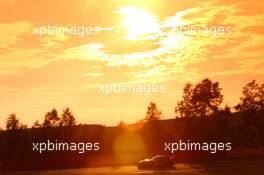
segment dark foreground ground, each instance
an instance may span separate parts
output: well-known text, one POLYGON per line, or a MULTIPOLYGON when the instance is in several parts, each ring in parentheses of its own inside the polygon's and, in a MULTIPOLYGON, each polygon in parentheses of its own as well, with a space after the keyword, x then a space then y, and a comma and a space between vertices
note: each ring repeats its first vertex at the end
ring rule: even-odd
POLYGON ((109 175, 116 174, 120 175, 135 174, 165 174, 174 175, 172 174, 179 175, 264 175, 264 158, 242 158, 244 159, 220 160, 211 160, 201 162, 179 163, 175 164, 175 170, 161 171, 138 170, 136 166, 109 167, 94 168, 76 169, 59 170, 41 171, 14 172, 10 173, 0 173, 2 175, 101 175, 105 174, 109 175))

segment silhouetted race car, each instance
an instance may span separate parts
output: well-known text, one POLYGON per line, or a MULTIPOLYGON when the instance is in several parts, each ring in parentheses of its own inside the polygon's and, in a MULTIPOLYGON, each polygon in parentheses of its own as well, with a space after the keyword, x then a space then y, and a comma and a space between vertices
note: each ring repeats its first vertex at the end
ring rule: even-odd
POLYGON ((150 159, 146 159, 139 161, 137 167, 138 165, 138 169, 162 169, 166 168, 167 169, 174 168, 174 163, 172 159, 170 157, 162 155, 158 155, 150 159))

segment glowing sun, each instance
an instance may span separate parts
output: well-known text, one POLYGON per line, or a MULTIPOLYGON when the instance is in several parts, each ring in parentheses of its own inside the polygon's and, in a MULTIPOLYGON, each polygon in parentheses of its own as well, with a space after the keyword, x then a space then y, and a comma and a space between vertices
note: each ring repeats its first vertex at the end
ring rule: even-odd
POLYGON ((157 32, 159 29, 159 25, 155 16, 143 10, 133 7, 121 7, 118 11, 118 13, 122 14, 125 18, 124 17, 123 25, 126 29, 127 30, 127 34, 126 39, 133 40, 137 40, 141 37, 145 36, 149 34, 157 32))

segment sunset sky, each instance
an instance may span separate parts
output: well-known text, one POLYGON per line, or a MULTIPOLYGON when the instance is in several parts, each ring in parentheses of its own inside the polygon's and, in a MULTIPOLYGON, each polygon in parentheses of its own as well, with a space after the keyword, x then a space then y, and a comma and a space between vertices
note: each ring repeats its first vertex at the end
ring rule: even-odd
POLYGON ((97 123, 109 125, 115 125, 121 120, 131 123, 143 118, 145 114, 146 108, 150 101, 154 101, 162 111, 164 118, 171 118, 175 116, 174 111, 177 101, 181 99, 183 86, 188 82, 196 83, 207 77, 214 81, 219 81, 223 91, 225 104, 232 106, 238 103, 242 88, 245 84, 253 79, 264 83, 264 2, 260 0, 218 0, 206 1, 184 0, 121 0, 108 0, 104 1, 88 0, 48 0, 44 1, 26 0, 0 0, 0 123, 0 127, 4 128, 7 116, 12 113, 16 113, 21 122, 31 126, 36 119, 42 121, 45 113, 55 107, 60 113, 64 107, 69 106, 75 115, 78 122, 85 123, 97 123), (97 91, 101 84, 115 83, 165 84, 167 92, 160 94, 156 93, 148 96, 141 94, 127 93, 106 95, 97 91), (91 34, 81 38, 79 36, 58 34, 41 36, 33 35, 33 27, 47 26, 48 24, 62 26, 83 26, 98 27, 102 29, 96 34, 91 34), (232 33, 219 35, 181 34, 170 31, 172 27, 185 25, 192 26, 200 26, 231 27, 232 33))

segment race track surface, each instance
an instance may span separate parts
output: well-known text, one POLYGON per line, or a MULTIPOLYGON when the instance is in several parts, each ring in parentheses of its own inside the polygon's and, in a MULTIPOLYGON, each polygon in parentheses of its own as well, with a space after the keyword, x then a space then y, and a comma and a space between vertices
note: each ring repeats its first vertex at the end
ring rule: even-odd
POLYGON ((151 170, 138 170, 136 166, 109 167, 92 168, 74 169, 61 170, 39 171, 15 172, 4 173, 0 173, 2 175, 113 175, 117 174, 117 175, 140 174, 157 174, 180 175, 264 175, 264 158, 260 158, 256 159, 247 159, 239 160, 241 159, 229 160, 218 160, 201 162, 185 163, 181 163, 175 164, 175 169, 155 171, 151 170))

